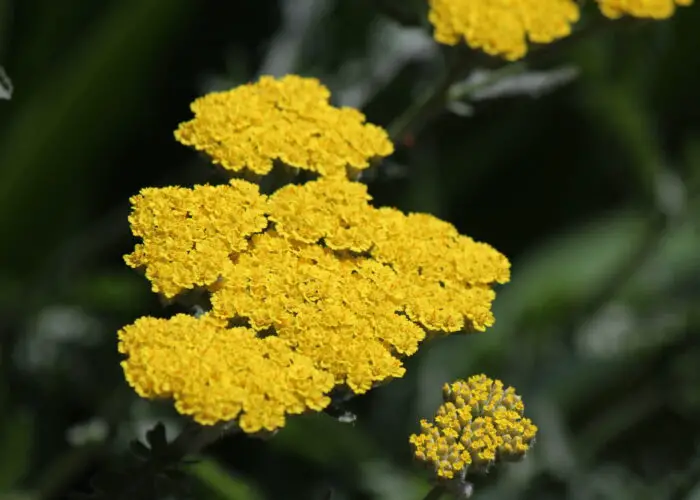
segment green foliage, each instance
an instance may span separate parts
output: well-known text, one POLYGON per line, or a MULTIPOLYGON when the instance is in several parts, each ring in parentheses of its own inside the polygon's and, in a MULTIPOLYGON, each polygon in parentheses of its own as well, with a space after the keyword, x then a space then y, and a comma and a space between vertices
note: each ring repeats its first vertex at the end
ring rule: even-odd
POLYGON ((21 481, 31 466, 31 451, 33 447, 34 419, 32 414, 25 410, 15 409, 12 413, 6 414, 0 434, 0 438, 3 445, 0 454, 0 491, 8 491, 21 481))
POLYGON ((208 459, 203 459, 188 467, 187 471, 192 477, 196 478, 207 491, 214 494, 214 498, 222 500, 262 500, 263 498, 256 488, 255 488, 242 479, 233 475, 231 471, 227 470, 217 461, 208 459))
MULTIPOLYGON (((407 375, 343 406, 358 419, 348 424, 326 414, 296 417, 280 432, 263 440, 239 435, 225 437, 187 462, 173 458, 165 430, 175 419, 168 405, 144 405, 126 388, 115 351, 115 330, 141 315, 168 316, 180 306, 153 301, 147 281, 125 267, 121 258, 134 244, 127 232, 127 199, 144 185, 205 183, 217 174, 172 139, 172 129, 187 116, 190 100, 207 91, 255 78, 261 69, 320 76, 342 104, 364 107, 371 121, 387 126, 440 78, 450 59, 425 34, 425 2, 388 0, 346 3, 339 0, 210 2, 72 1, 0 1, 0 64, 13 79, 12 100, 0 100, 0 226, 3 241, 0 274, 0 387, 0 499, 34 500, 66 498, 70 492, 88 492, 95 472, 92 495, 123 491, 122 498, 262 499, 417 499, 429 491, 428 477, 411 462, 407 437, 435 408, 443 382, 483 371, 516 387, 526 403, 526 413, 540 428, 538 442, 526 460, 475 481, 475 499, 693 499, 700 490, 700 363, 700 232, 700 118, 695 103, 700 82, 697 36, 700 8, 684 9, 671 21, 603 32, 520 69, 525 73, 572 66, 580 71, 576 80, 534 99, 525 93, 485 100, 461 95, 471 114, 464 116, 438 106, 389 160, 366 177, 377 204, 429 211, 455 223, 463 233, 491 243, 513 261, 513 281, 498 290, 495 327, 484 333, 436 340, 407 362, 407 375), (97 443, 68 443, 68 430, 92 418, 106 422, 107 438, 97 443), (283 13, 294 5, 300 6, 291 18, 283 13)), ((476 57, 471 68, 493 69, 499 62, 476 57)))

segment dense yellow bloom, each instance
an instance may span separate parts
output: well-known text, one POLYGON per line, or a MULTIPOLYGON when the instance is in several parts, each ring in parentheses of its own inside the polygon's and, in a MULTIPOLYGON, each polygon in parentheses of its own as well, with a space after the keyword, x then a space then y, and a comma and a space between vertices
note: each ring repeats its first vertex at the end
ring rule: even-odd
POLYGON ((386 156, 393 152, 393 146, 386 132, 381 128, 365 122, 365 116, 358 110, 351 108, 337 108, 330 105, 328 89, 315 79, 289 75, 280 79, 264 76, 258 82, 240 86, 228 91, 211 93, 195 100, 191 106, 195 118, 181 124, 175 133, 177 140, 209 155, 215 163, 235 173, 245 169, 261 175, 267 174, 272 169, 274 162, 279 161, 287 165, 325 175, 345 175, 347 167, 364 170, 372 158, 386 156))
MULTIPOLYGON (((464 41, 471 47, 510 60, 521 59, 528 51, 528 42, 546 44, 568 36, 572 30, 572 25, 579 20, 580 10, 575 0, 429 0, 430 8, 429 19, 434 27, 434 37, 440 43, 454 45, 464 41)), ((687 6, 692 4, 694 0, 597 0, 603 15, 613 19, 626 15, 643 18, 664 19, 673 15, 676 5, 687 6)))
POLYGON ((435 29, 434 34, 436 41, 454 46, 464 40, 470 47, 482 50, 489 54, 516 61, 527 53, 527 42, 545 44, 567 36, 571 33, 571 25, 579 19, 579 8, 574 0, 429 0, 430 6, 429 19, 435 29))
POLYGON ((410 436, 409 441, 413 445, 416 458, 433 468, 438 478, 449 480, 457 476, 463 479, 468 472, 485 472, 498 461, 507 461, 521 459, 531 446, 538 428, 528 419, 523 417, 524 405, 512 387, 504 389, 502 382, 488 378, 484 375, 478 375, 446 385, 443 391, 444 404, 439 407, 433 422, 421 421, 421 433, 410 436))
POLYGON ((488 245, 476 242, 469 237, 461 236, 453 226, 428 214, 405 214, 390 208, 377 209, 378 216, 375 221, 376 230, 370 254, 378 261, 388 265, 406 278, 404 285, 407 295, 405 310, 409 317, 430 330, 450 332, 458 331, 466 327, 481 330, 493 324, 493 317, 489 306, 496 296, 490 287, 493 283, 506 283, 510 276, 510 265, 505 257, 488 245))
POLYGON ((249 251, 237 256, 233 265, 226 268, 212 295, 213 314, 223 318, 245 318, 255 330, 264 331, 271 329, 299 352, 316 360, 318 366, 333 373, 338 384, 346 384, 356 393, 364 392, 382 380, 403 375, 404 369, 397 356, 414 354, 427 331, 455 332, 465 329, 483 330, 494 322, 490 306, 496 294, 490 288, 493 283, 508 281, 509 264, 506 258, 489 246, 459 235, 453 226, 426 214, 403 214, 397 210, 372 208, 364 185, 341 179, 320 179, 301 185, 286 186, 271 196, 268 205, 276 230, 253 236, 249 251))
POLYGON ((194 118, 176 130, 178 140, 210 155, 215 162, 236 173, 244 168, 263 175, 277 162, 321 174, 317 179, 300 185, 287 185, 266 197, 255 184, 240 179, 221 186, 148 188, 132 198, 131 228, 141 241, 125 259, 129 266, 143 270, 155 291, 170 299, 195 288, 201 293, 206 311, 200 318, 178 315, 169 320, 144 317, 120 331, 119 351, 127 356, 122 364, 128 381, 143 398, 173 398, 177 410, 203 424, 235 420, 245 432, 276 429, 284 425, 285 415, 323 409, 329 402, 328 393, 338 387, 362 394, 383 381, 404 375, 403 358, 414 354, 428 333, 483 330, 492 324, 493 285, 510 279, 509 260, 489 246, 462 235, 450 224, 426 214, 406 214, 391 208, 374 208, 365 185, 348 180, 348 169, 364 169, 372 158, 392 153, 392 145, 383 129, 366 123, 360 111, 330 106, 328 90, 316 80, 289 75, 279 80, 264 76, 256 83, 204 96, 193 103, 194 118))
POLYGON ((348 182, 343 178, 322 178, 314 182, 309 182, 304 185, 288 185, 280 189, 270 197, 270 219, 274 221, 277 232, 288 238, 309 243, 316 243, 322 240, 327 247, 336 250, 349 250, 357 252, 367 251, 372 243, 373 228, 369 226, 375 217, 375 210, 367 203, 371 199, 365 185, 357 182, 348 182))
POLYGON ((340 258, 330 250, 319 246, 300 243, 294 244, 272 232, 254 237, 251 250, 240 256, 212 297, 213 314, 223 318, 244 317, 255 330, 265 331, 271 328, 296 351, 314 360, 319 367, 333 374, 338 384, 346 384, 356 393, 366 392, 376 382, 403 375, 405 369, 393 353, 409 355, 416 351, 419 343, 425 336, 425 331, 400 313, 404 292, 398 284, 401 279, 391 269, 367 258, 357 257, 340 258))
POLYGON ((178 412, 190 415, 199 423, 208 424, 236 419, 245 433, 277 429, 285 424, 285 415, 298 414, 308 410, 321 410, 331 402, 326 394, 333 388, 333 377, 317 369, 311 359, 293 351, 282 339, 275 337, 258 338, 253 330, 245 328, 226 328, 224 323, 205 316, 200 318, 179 314, 167 320, 145 317, 119 331, 119 350, 128 357, 122 363, 126 378, 140 396, 150 398, 173 398, 178 412))
MULTIPOLYGON (((354 393, 362 393, 381 382, 405 374, 401 358, 415 353, 428 332, 456 332, 462 330, 483 330, 494 322, 490 306, 495 297, 491 285, 509 280, 509 261, 491 247, 459 234, 452 225, 427 214, 404 214, 394 209, 373 207, 365 185, 341 177, 325 177, 299 185, 287 185, 268 197, 260 195, 255 185, 239 180, 228 185, 212 187, 145 189, 131 200, 135 207, 130 219, 134 233, 144 241, 126 259, 131 266, 144 268, 153 288, 169 297, 197 286, 209 291, 212 308, 207 321, 248 325, 254 335, 275 340, 311 362, 337 385, 348 386, 354 393)), ((178 410, 194 405, 201 414, 205 405, 193 391, 176 395, 178 410)), ((156 370, 148 373, 170 387, 172 375, 156 370)), ((172 352, 182 349, 182 343, 173 336, 172 352)), ((197 386, 205 399, 207 391, 218 391, 197 386)), ((222 419, 230 414, 214 411, 222 419)), ((140 393, 150 395, 141 385, 140 393)), ((208 325, 203 320, 192 325, 208 325)))
POLYGON ((147 188, 131 199, 133 210, 129 219, 133 234, 142 238, 143 243, 136 246, 135 251, 125 257, 127 264, 135 268, 144 268, 146 276, 152 283, 153 291, 162 293, 165 297, 172 297, 184 290, 214 283, 225 269, 230 266, 230 256, 247 248, 247 236, 262 230, 269 224, 266 218, 266 197, 259 194, 257 185, 241 180, 233 180, 229 185, 213 186, 196 186, 192 189, 179 187, 147 188))
POLYGON ((676 5, 683 6, 688 6, 692 4, 694 0, 597 0, 602 13, 609 18, 615 19, 625 15, 629 15, 641 18, 664 19, 671 17, 675 11, 676 5))

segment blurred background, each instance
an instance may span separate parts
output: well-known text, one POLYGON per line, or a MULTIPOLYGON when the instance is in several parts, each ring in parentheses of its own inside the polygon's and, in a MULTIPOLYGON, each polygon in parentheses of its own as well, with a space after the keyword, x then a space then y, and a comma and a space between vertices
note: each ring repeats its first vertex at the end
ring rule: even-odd
MULTIPOLYGON (((323 414, 296 418, 268 442, 236 435, 216 442, 188 472, 191 499, 420 499, 429 488, 428 475, 412 462, 407 438, 437 407, 443 382, 483 372, 516 387, 526 401, 526 413, 540 428, 537 445, 524 462, 503 467, 476 482, 477 499, 700 499, 700 129, 698 36, 700 7, 682 8, 671 21, 614 27, 549 53, 526 72, 468 93, 402 140, 395 154, 365 178, 377 204, 433 213, 508 255, 513 264, 513 281, 497 290, 496 326, 484 333, 436 339, 407 361, 408 375, 349 403, 356 420, 345 424, 323 414)), ((251 0, 196 2, 161 0, 0 0, 0 64, 14 84, 14 93, 0 101, 0 500, 49 500, 67 498, 70 491, 89 491, 89 478, 98 470, 118 466, 128 455, 128 445, 161 420, 172 439, 182 424, 168 405, 140 401, 122 379, 115 332, 141 315, 168 316, 176 309, 162 306, 145 279, 122 263, 135 242, 128 229, 128 198, 142 187, 215 181, 214 171, 192 151, 176 143, 171 132, 190 116, 189 103, 202 93, 234 86, 266 74, 297 73, 320 78, 333 92, 335 104, 361 107, 371 121, 388 127, 436 81, 445 68, 445 51, 432 41, 421 0, 251 0)), ((466 90, 500 62, 478 57, 466 90)), ((603 20, 589 1, 582 27, 603 20)))

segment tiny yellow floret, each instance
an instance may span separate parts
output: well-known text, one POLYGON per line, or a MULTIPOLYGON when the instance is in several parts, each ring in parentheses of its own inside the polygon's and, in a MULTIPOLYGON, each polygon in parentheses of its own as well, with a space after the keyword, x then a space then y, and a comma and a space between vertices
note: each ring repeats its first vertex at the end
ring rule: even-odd
POLYGON ((347 168, 365 169, 373 158, 387 156, 394 151, 385 129, 366 122, 364 114, 353 108, 336 108, 329 103, 330 91, 316 79, 289 75, 278 79, 264 75, 257 82, 243 85, 227 91, 211 93, 197 99, 190 105, 195 118, 181 124, 174 134, 177 140, 209 155, 213 162, 232 172, 239 172, 245 169, 260 175, 269 174, 275 162, 324 175, 346 175, 347 168))
POLYGON ((333 387, 333 377, 317 369, 311 359, 291 350, 287 344, 277 337, 258 338, 253 330, 245 328, 227 328, 224 323, 207 316, 199 318, 181 314, 168 319, 144 317, 119 331, 119 351, 127 356, 122 363, 127 381, 140 396, 148 398, 172 398, 179 412, 193 417, 200 424, 209 425, 238 418, 239 426, 246 432, 271 431, 284 426, 286 415, 298 414, 308 410, 320 411, 331 402, 327 394, 333 387))
POLYGON ((579 7, 574 0, 429 0, 430 7, 429 18, 434 27, 434 38, 442 44, 456 45, 464 40, 470 47, 482 50, 488 54, 514 60, 522 58, 528 50, 528 41, 539 44, 546 44, 567 36, 571 33, 571 27, 580 17, 579 7))
POLYGON ((605 16, 614 19, 627 15, 640 18, 666 19, 672 16, 675 12, 677 6, 688 6, 692 4, 694 0, 597 0, 601 11, 605 16))
POLYGON ((410 436, 409 441, 413 445, 415 458, 431 467, 439 479, 449 480, 458 477, 464 478, 468 472, 485 472, 498 461, 512 461, 521 459, 533 443, 538 428, 528 419, 523 417, 524 405, 512 387, 505 389, 501 381, 489 379, 484 374, 471 377, 466 381, 460 380, 444 386, 443 393, 444 403, 439 407, 432 423, 424 419, 420 422, 421 432, 410 436))

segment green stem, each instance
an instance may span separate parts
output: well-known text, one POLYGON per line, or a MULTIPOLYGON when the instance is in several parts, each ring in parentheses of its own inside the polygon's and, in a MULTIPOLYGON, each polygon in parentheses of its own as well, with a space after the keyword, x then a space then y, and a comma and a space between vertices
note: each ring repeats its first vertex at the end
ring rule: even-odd
POLYGON ((35 491, 30 495, 28 495, 28 499, 41 500, 55 498, 78 476, 85 473, 90 464, 101 457, 107 451, 107 447, 105 443, 93 443, 73 448, 63 454, 56 460, 50 464, 47 468, 39 477, 35 491))
MULTIPOLYGON (((418 132, 419 127, 425 127, 428 121, 441 111, 449 99, 456 96, 450 95, 450 89, 468 70, 475 52, 459 52, 440 79, 430 88, 411 106, 402 114, 397 117, 388 127, 389 135, 394 143, 400 142, 407 134, 418 132)), ((493 71, 492 75, 486 80, 462 89, 458 93, 458 97, 463 99, 468 97, 472 94, 503 79, 528 69, 526 64, 545 59, 576 43, 591 36, 606 31, 614 26, 635 26, 642 25, 646 21, 630 20, 625 19, 617 21, 604 21, 589 26, 555 43, 532 49, 530 53, 525 59, 512 63, 503 64, 493 71)))
POLYGON ((174 463, 189 455, 196 454, 206 447, 219 439, 231 429, 232 425, 228 423, 211 426, 203 426, 192 422, 187 424, 175 440, 168 445, 168 450, 167 455, 174 463))
POLYGON ((445 492, 444 488, 442 486, 436 485, 430 490, 424 498, 423 500, 437 500, 441 498, 445 492))
POLYGON ((388 128, 389 134, 393 142, 401 141, 408 133, 415 132, 419 124, 423 125, 444 107, 447 95, 451 86, 465 74, 468 69, 471 59, 468 54, 458 54, 437 82, 430 88, 411 106, 402 114, 394 120, 388 128))
POLYGON ((589 25, 554 43, 540 46, 531 51, 524 60, 530 63, 535 62, 539 62, 549 57, 559 54, 561 50, 569 48, 584 40, 607 32, 613 28, 624 29, 634 27, 639 27, 648 24, 649 20, 629 17, 616 20, 605 19, 596 23, 589 25))

